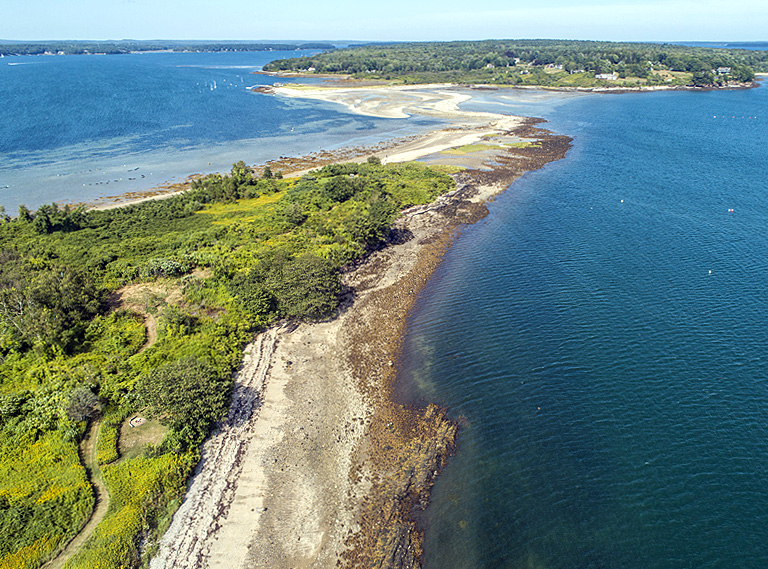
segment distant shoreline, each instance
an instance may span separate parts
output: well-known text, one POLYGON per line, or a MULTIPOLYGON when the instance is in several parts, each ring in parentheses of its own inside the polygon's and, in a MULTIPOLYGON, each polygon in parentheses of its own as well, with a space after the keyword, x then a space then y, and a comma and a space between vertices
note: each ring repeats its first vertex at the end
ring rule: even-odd
POLYGON ((185 53, 211 53, 239 51, 268 52, 273 51, 277 52, 304 51, 310 50, 317 51, 333 49, 334 45, 328 42, 300 42, 282 43, 278 42, 222 41, 176 41, 168 40, 148 41, 116 40, 106 41, 83 40, 79 41, 0 41, 0 56, 7 57, 35 55, 121 55, 133 53, 153 53, 162 52, 185 53))
MULTIPOLYGON (((381 89, 460 88, 492 90, 537 90, 553 92, 576 93, 596 93, 600 94, 611 93, 617 94, 668 91, 692 91, 735 90, 755 88, 758 80, 747 83, 733 83, 720 86, 716 85, 706 86, 682 85, 623 86, 571 87, 561 87, 542 85, 514 85, 478 83, 410 84, 404 85, 391 83, 372 86, 371 82, 352 79, 346 75, 337 75, 265 72, 261 71, 254 73, 270 75, 280 78, 323 78, 329 80, 330 85, 310 85, 295 83, 288 85, 259 86, 253 90, 258 92, 286 94, 288 90, 301 90, 305 92, 311 92, 338 89, 381 89)), ((759 77, 766 77, 768 73, 755 73, 759 77)))

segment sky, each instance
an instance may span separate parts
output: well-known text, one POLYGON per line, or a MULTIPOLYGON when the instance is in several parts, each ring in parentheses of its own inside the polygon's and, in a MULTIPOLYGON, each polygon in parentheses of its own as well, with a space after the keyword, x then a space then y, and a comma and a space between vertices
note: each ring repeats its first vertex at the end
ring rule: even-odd
POLYGON ((285 0, 269 2, 252 0, 1 0, 0 39, 20 40, 105 39, 308 40, 424 41, 523 38, 576 39, 619 41, 768 41, 768 1, 764 0, 463 0, 389 0, 385 2, 368 2, 364 0, 285 0))

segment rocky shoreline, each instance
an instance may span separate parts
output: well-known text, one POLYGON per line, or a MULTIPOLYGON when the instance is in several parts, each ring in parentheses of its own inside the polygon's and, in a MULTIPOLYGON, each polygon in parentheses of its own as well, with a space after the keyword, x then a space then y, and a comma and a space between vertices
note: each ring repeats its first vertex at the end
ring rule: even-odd
MULTIPOLYGON (((455 448, 458 425, 447 418, 446 411, 431 405, 423 409, 404 406, 394 401, 393 390, 407 317, 415 302, 417 292, 424 286, 462 226, 474 223, 488 214, 485 202, 525 172, 537 169, 564 156, 570 146, 570 138, 553 134, 535 126, 540 120, 529 119, 512 133, 521 137, 538 139, 541 145, 515 149, 496 156, 497 167, 491 170, 469 170, 456 177, 460 187, 455 193, 432 204, 406 211, 398 231, 413 235, 412 240, 418 240, 415 263, 389 286, 374 290, 362 301, 356 317, 350 321, 349 364, 364 393, 374 404, 375 411, 366 435, 369 449, 363 460, 372 479, 371 488, 364 501, 359 530, 347 540, 343 566, 408 568, 421 566, 423 531, 416 523, 415 514, 427 507, 432 485, 455 448)), ((399 252, 396 246, 385 249, 354 272, 354 284, 359 288, 367 281, 380 282, 382 273, 398 263, 399 252)))
POLYGON ((497 133, 500 137, 535 139, 538 143, 520 146, 501 145, 492 158, 493 167, 464 170, 455 175, 458 189, 428 205, 411 208, 399 219, 387 244, 344 273, 345 299, 335 319, 319 323, 278 326, 259 336, 247 350, 242 370, 238 376, 231 415, 204 445, 203 458, 184 502, 163 539, 150 567, 266 567, 284 569, 300 567, 395 568, 420 567, 423 550, 423 533, 414 516, 428 506, 431 486, 455 448, 458 428, 438 407, 415 408, 396 403, 393 394, 406 319, 425 283, 462 227, 487 216, 486 202, 524 173, 563 157, 570 146, 570 139, 538 128, 539 119, 520 119, 512 130, 497 133))

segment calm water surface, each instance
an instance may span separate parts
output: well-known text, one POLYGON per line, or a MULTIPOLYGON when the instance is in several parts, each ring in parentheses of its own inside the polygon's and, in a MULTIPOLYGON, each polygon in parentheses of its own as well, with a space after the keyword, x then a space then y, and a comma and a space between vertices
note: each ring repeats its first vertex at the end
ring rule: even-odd
POLYGON ((104 56, 40 56, 0 58, 0 205, 13 214, 21 202, 32 208, 53 201, 81 201, 151 188, 167 182, 183 181, 189 174, 228 171, 234 161, 261 162, 283 155, 302 155, 321 149, 375 143, 383 139, 414 134, 438 123, 430 119, 389 120, 353 115, 331 104, 273 97, 249 92, 248 87, 274 83, 274 77, 252 74, 268 61, 310 53, 293 52, 191 53, 148 53, 104 56))
MULTIPOLYGON (((512 92, 482 93, 464 108, 545 116, 554 130, 575 137, 568 157, 522 179, 490 206, 491 216, 464 231, 425 290, 410 322, 402 381, 404 398, 441 402, 463 421, 459 450, 435 488, 433 504, 425 516, 427 568, 768 568, 768 389, 766 273, 768 246, 767 137, 764 110, 768 108, 768 88, 747 91, 575 97, 512 92)), ((411 134, 437 124, 427 119, 385 120, 352 115, 333 105, 255 95, 245 88, 274 79, 250 74, 267 61, 294 53, 164 54, 3 58, 0 68, 0 201, 12 213, 21 202, 33 207, 49 201, 84 201, 182 179, 191 172, 227 170, 236 159, 251 162, 411 134)))
POLYGON ((436 485, 432 505, 425 516, 428 569, 475 568, 768 568, 768 305, 765 292, 768 272, 767 111, 768 87, 745 91, 693 93, 686 92, 581 97, 545 110, 552 129, 574 136, 574 147, 565 159, 521 179, 490 206, 491 216, 464 231, 425 290, 410 321, 402 380, 404 398, 438 401, 463 421, 459 450, 436 485))

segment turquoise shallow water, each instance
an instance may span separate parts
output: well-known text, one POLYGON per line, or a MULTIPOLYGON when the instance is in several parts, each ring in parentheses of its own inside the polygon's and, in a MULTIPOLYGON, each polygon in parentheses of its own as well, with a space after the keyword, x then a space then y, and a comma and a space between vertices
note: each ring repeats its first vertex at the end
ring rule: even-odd
POLYGON ((275 58, 299 56, 304 52, 150 53, 104 56, 53 56, 7 57, 0 59, 0 204, 14 214, 20 202, 34 208, 43 203, 84 201, 152 188, 162 183, 183 181, 189 174, 228 171, 234 161, 258 163, 285 155, 303 155, 317 150, 375 143, 385 138, 411 135, 437 123, 432 119, 388 120, 353 115, 334 105, 273 97, 248 91, 249 87, 273 83, 276 78, 252 73, 275 58))
MULTIPOLYGON (((768 566, 766 322, 766 270, 768 201, 765 187, 767 87, 748 91, 571 97, 515 92, 480 92, 463 108, 544 116, 553 130, 575 137, 567 158, 526 176, 490 205, 491 216, 464 231, 425 290, 410 321, 401 383, 405 399, 439 401, 463 422, 459 450, 435 488, 433 504, 425 515, 427 568, 762 568, 768 566)), ((51 201, 77 201, 144 188, 194 172, 226 170, 236 159, 250 162, 410 134, 436 124, 428 119, 382 120, 356 116, 330 105, 254 95, 244 87, 273 80, 249 73, 280 54, 144 54, 110 57, 95 56, 4 58, 0 66, 0 203, 13 213, 19 202, 32 207, 51 201)))
POLYGON ((768 200, 765 183, 768 161, 765 111, 768 107, 768 87, 753 90, 697 93, 684 92, 580 97, 543 110, 551 129, 574 136, 574 147, 565 159, 523 177, 490 206, 491 216, 464 231, 420 297, 410 321, 401 380, 403 398, 438 402, 463 422, 458 452, 436 485, 431 506, 425 515, 427 568, 763 568, 768 566, 768 306, 766 299, 768 200))

